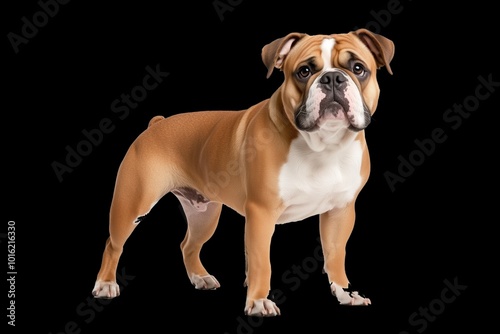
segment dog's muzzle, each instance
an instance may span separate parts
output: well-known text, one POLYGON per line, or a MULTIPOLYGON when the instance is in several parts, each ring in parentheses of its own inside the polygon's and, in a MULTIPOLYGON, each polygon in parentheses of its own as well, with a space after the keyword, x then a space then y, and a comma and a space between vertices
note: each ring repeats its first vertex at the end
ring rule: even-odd
POLYGON ((371 120, 370 113, 364 102, 358 87, 352 79, 343 70, 335 69, 326 72, 317 77, 311 86, 305 100, 296 111, 295 118, 296 125, 300 130, 307 131, 316 131, 323 127, 333 125, 338 129, 338 124, 343 124, 353 131, 360 131, 367 127, 371 120))

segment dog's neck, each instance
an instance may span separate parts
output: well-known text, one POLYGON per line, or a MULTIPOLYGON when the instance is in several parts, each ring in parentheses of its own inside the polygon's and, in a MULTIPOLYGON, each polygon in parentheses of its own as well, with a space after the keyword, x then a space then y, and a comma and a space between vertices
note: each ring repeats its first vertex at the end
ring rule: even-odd
POLYGON ((282 92, 283 86, 280 86, 272 95, 269 100, 269 115, 272 122, 279 132, 284 138, 288 137, 290 139, 296 138, 298 135, 298 130, 290 124, 291 121, 288 117, 285 112, 285 107, 282 98, 282 92))
POLYGON ((320 129, 316 131, 311 132, 303 131, 299 131, 299 133, 304 139, 312 151, 316 152, 333 151, 331 150, 337 151, 347 146, 355 140, 360 133, 350 130, 344 125, 339 125, 338 128, 334 127, 327 129, 320 129))

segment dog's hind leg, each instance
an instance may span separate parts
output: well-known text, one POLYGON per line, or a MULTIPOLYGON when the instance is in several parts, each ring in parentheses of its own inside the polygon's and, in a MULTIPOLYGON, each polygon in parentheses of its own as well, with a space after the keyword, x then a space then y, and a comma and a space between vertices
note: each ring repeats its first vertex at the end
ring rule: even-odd
POLYGON ((208 201, 202 194, 191 188, 179 188, 171 192, 179 199, 183 208, 187 221, 187 229, 185 237, 181 244, 181 248, 184 262, 187 274, 191 282, 196 289, 205 290, 211 290, 219 288, 220 284, 215 277, 209 274, 202 264, 200 258, 200 254, 202 247, 213 235, 218 224, 219 219, 222 207, 222 203, 212 202, 208 201))
POLYGON ((124 244, 138 224, 151 209, 170 189, 171 185, 169 180, 170 172, 164 163, 159 163, 154 155, 148 154, 139 143, 131 146, 124 158, 118 172, 109 217, 109 237, 106 242, 101 265, 92 294, 97 298, 114 298, 120 294, 119 286, 116 282, 116 273, 119 260, 123 250, 124 244))

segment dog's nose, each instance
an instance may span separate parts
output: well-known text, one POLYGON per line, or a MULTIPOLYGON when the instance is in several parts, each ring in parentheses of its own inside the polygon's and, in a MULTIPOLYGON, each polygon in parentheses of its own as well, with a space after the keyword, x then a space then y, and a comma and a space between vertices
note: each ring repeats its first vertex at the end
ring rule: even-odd
POLYGON ((336 87, 347 81, 347 79, 342 73, 335 71, 333 72, 328 72, 323 75, 320 79, 319 82, 327 88, 327 89, 332 90, 336 87))

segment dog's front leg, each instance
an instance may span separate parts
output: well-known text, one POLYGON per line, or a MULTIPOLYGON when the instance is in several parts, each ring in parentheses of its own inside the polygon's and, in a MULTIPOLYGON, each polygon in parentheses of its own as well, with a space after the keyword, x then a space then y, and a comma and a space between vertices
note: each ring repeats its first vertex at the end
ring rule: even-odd
POLYGON ((247 288, 247 297, 244 311, 246 315, 266 317, 280 315, 280 311, 274 302, 267 298, 270 290, 271 271, 270 254, 270 244, 275 228, 275 221, 268 209, 260 205, 246 205, 245 240, 245 244, 247 267, 247 276, 246 280, 247 288))
POLYGON ((349 282, 345 270, 346 245, 354 226, 355 218, 354 202, 344 208, 331 210, 320 215, 320 235, 324 258, 324 270, 328 277, 332 294, 336 296, 340 304, 345 305, 368 305, 372 302, 367 298, 363 298, 356 292, 348 292, 343 289, 348 288, 349 282))

